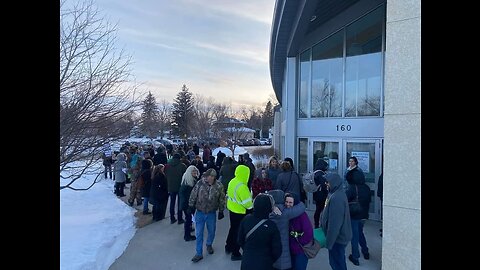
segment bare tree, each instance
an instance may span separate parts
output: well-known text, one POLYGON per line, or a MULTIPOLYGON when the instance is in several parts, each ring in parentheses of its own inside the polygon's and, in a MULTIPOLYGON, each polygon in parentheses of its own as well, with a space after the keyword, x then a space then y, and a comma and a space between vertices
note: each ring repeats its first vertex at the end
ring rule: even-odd
POLYGON ((217 103, 213 104, 213 116, 215 120, 220 120, 226 118, 228 115, 230 110, 228 105, 220 103, 217 103))
POLYGON ((164 99, 163 99, 159 106, 159 114, 160 130, 160 134, 161 138, 163 138, 166 130, 170 129, 171 123, 170 123, 172 108, 171 104, 170 104, 164 99))
POLYGON ((60 156, 60 177, 70 182, 65 185, 61 185, 59 189, 68 188, 75 190, 85 190, 91 188, 80 189, 70 186, 85 173, 91 173, 99 169, 94 166, 100 157, 100 149, 105 144, 128 135, 130 125, 128 121, 129 117, 138 104, 138 100, 135 96, 136 84, 129 84, 130 73, 129 66, 131 57, 125 56, 124 51, 117 52, 115 48, 116 28, 101 18, 91 2, 76 3, 69 8, 64 0, 60 7, 60 156))
POLYGON ((216 136, 222 140, 221 145, 230 149, 232 153, 232 159, 235 153, 235 149, 239 144, 241 140, 244 140, 249 138, 248 134, 251 133, 252 130, 246 127, 245 128, 246 123, 245 121, 237 120, 236 117, 242 113, 240 112, 235 112, 229 108, 231 107, 226 105, 226 114, 221 118, 216 121, 213 126, 216 136))
POLYGON ((211 136, 211 129, 213 124, 214 118, 214 105, 215 103, 213 98, 211 97, 206 98, 202 95, 196 94, 194 100, 194 116, 195 122, 194 120, 192 124, 193 128, 193 135, 199 138, 204 139, 211 136))

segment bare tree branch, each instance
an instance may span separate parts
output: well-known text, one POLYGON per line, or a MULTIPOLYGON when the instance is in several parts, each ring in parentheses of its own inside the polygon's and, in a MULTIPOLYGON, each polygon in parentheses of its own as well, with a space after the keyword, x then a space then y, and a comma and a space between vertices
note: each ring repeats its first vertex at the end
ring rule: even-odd
POLYGON ((131 117, 134 110, 138 107, 140 98, 135 96, 137 85, 130 83, 131 73, 129 67, 132 59, 121 50, 119 52, 115 49, 116 35, 116 26, 112 26, 99 16, 91 1, 77 3, 71 7, 66 7, 67 1, 62 1, 60 16, 60 120, 60 178, 69 179, 70 183, 60 188, 71 188, 71 184, 85 173, 98 161, 101 147, 105 144, 118 139, 127 137, 132 126, 131 117), (79 167, 75 161, 83 161, 85 167, 79 167), (65 174, 66 170, 75 170, 73 174, 65 174))

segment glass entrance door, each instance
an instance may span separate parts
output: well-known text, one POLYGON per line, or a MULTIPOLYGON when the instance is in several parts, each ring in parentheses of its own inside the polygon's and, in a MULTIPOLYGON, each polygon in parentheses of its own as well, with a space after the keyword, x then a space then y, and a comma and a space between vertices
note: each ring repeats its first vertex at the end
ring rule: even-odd
MULTIPOLYGON (((375 220, 380 220, 381 216, 381 207, 379 198, 376 195, 378 178, 381 172, 382 156, 382 139, 370 139, 366 140, 358 139, 318 138, 301 138, 299 141, 299 173, 303 175, 303 173, 314 171, 316 162, 320 158, 324 159, 329 165, 329 172, 337 172, 343 179, 348 165, 348 159, 352 156, 356 156, 359 162, 359 166, 363 171, 365 175, 366 183, 371 189, 371 202, 369 210, 369 218, 375 220)), ((307 207, 310 211, 316 209, 310 194, 309 193, 307 207)))

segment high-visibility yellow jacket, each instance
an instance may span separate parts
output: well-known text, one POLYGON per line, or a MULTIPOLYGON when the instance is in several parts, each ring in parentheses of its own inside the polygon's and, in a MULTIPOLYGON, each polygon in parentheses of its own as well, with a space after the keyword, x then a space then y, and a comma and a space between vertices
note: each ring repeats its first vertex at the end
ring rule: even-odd
POLYGON ((235 213, 240 214, 245 214, 247 209, 252 209, 253 205, 252 196, 248 187, 247 184, 249 178, 250 170, 247 166, 243 165, 238 165, 235 171, 235 177, 229 182, 227 190, 227 209, 235 213))

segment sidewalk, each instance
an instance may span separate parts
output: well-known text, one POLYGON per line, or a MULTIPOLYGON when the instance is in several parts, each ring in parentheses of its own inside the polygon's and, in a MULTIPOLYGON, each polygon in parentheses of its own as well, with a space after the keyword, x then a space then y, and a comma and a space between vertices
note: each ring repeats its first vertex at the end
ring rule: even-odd
MULTIPOLYGON (((171 270, 186 269, 239 269, 242 261, 230 261, 230 255, 225 254, 224 249, 225 241, 228 233, 229 223, 228 211, 225 209, 225 218, 217 222, 216 234, 213 246, 215 253, 210 256, 206 251, 204 242, 203 260, 196 263, 192 263, 191 259, 195 254, 195 241, 184 242, 183 237, 183 224, 170 224, 169 213, 164 220, 150 224, 142 228, 137 229, 136 233, 129 243, 125 251, 111 266, 108 270, 123 270, 140 269, 147 270, 154 269, 171 270)), ((379 236, 380 222, 368 220, 365 225, 364 230, 369 248, 370 260, 364 260, 362 256, 360 259, 360 266, 353 265, 348 259, 350 252, 350 245, 347 246, 346 251, 347 268, 357 270, 377 270, 381 269, 381 237, 379 236)), ((314 259, 309 260, 307 269, 331 269, 328 262, 328 250, 322 249, 314 259)), ((311 219, 313 225, 313 211, 307 211, 311 219)), ((147 215, 150 220, 152 215, 147 215)), ((206 230, 204 240, 206 239, 206 230)))

